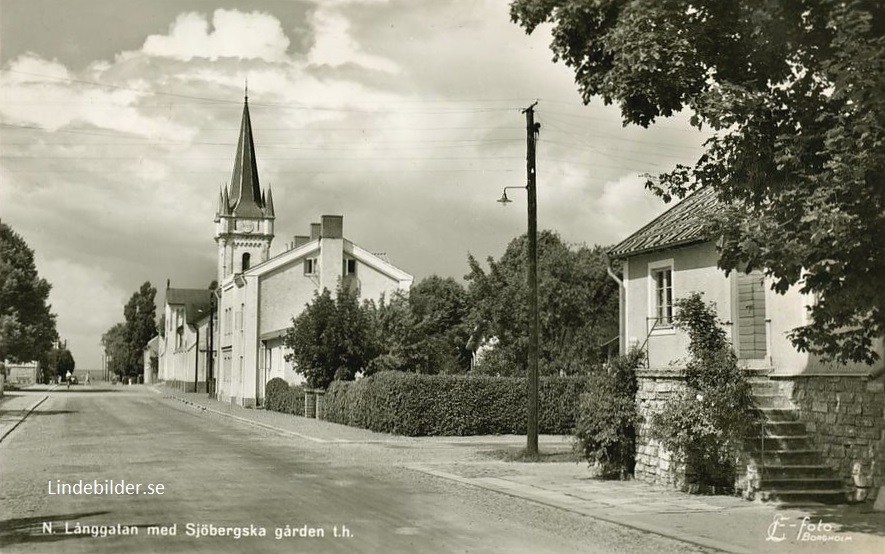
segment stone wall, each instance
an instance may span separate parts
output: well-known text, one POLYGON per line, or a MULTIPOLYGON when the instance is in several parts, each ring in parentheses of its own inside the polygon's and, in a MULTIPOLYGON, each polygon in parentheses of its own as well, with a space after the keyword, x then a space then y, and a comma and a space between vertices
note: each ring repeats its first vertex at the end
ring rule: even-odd
POLYGON ((650 436, 650 419, 652 414, 661 410, 667 398, 676 391, 684 390, 684 377, 681 370, 639 369, 636 371, 638 380, 637 405, 639 414, 642 419, 637 430, 636 445, 636 464, 633 477, 644 482, 681 488, 685 486, 685 466, 675 461, 670 452, 650 436))
POLYGON ((799 412, 800 420, 804 423, 815 444, 822 452, 825 463, 832 467, 844 480, 847 487, 854 489, 856 482, 855 475, 868 486, 869 498, 873 498, 878 487, 885 486, 885 383, 881 378, 874 380, 856 376, 801 376, 788 379, 775 379, 785 391, 791 390, 792 400, 799 412))

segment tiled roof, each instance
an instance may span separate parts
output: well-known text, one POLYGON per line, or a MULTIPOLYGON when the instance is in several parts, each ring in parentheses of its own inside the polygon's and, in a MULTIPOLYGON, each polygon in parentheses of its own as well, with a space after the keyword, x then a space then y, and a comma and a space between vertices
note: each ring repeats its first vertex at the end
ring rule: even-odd
POLYGON ((208 315, 210 306, 210 296, 211 292, 207 289, 186 289, 170 288, 166 290, 166 303, 170 305, 184 305, 188 324, 194 324, 208 315))
POLYGON ((638 254, 707 240, 703 233, 704 227, 711 215, 718 213, 722 206, 712 188, 707 187, 693 193, 633 234, 609 251, 609 255, 614 258, 624 258, 638 254))

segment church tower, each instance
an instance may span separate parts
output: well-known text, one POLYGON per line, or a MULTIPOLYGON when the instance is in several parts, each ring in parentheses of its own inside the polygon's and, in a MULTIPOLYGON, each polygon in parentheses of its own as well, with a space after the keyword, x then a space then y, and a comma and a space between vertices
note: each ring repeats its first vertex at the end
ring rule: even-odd
POLYGON ((260 187, 247 97, 246 95, 231 182, 220 191, 215 219, 216 226, 215 239, 218 246, 218 282, 222 283, 233 274, 241 273, 269 258, 270 246, 274 236, 274 211, 272 193, 269 186, 265 194, 260 187))

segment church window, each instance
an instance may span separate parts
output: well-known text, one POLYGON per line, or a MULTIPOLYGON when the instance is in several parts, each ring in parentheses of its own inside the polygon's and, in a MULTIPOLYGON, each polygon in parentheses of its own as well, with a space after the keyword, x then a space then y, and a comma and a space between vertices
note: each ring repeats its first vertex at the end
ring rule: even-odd
POLYGON ((357 264, 355 259, 345 259, 344 262, 343 275, 352 275, 356 274, 357 268, 357 264))
POLYGON ((242 264, 241 264, 243 272, 247 271, 250 267, 251 259, 251 254, 249 253, 244 253, 242 256, 242 264))

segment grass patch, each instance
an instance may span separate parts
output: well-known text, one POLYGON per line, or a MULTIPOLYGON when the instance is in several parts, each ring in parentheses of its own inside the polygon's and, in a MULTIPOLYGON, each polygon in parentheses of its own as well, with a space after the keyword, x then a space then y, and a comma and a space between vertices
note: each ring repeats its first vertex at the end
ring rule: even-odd
POLYGON ((480 453, 492 459, 508 462, 537 463, 561 463, 566 462, 575 463, 581 460, 574 451, 565 449, 549 451, 540 451, 537 458, 531 458, 526 455, 526 448, 519 448, 513 447, 482 452, 480 453))

